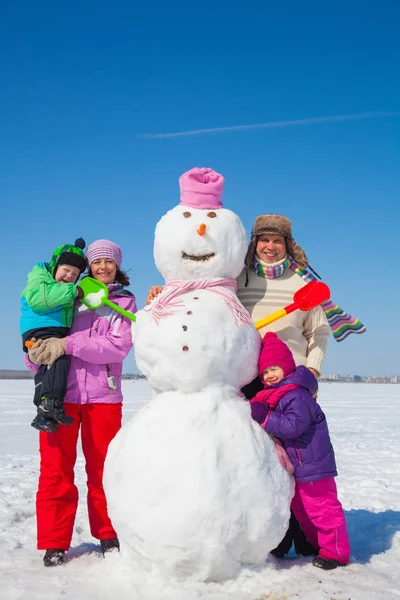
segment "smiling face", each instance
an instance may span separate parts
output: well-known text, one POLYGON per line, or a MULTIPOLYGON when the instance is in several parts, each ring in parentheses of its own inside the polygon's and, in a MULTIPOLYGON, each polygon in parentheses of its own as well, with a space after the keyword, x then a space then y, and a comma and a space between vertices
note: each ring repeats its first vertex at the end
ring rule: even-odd
POLYGON ((287 252, 285 238, 281 235, 271 233, 267 233, 259 236, 257 240, 256 253, 257 257, 261 259, 264 262, 268 264, 276 263, 284 258, 287 252))
POLYGON ((57 268, 56 272, 54 276, 55 281, 59 283, 75 283, 81 274, 80 270, 76 266, 64 264, 60 264, 57 268))
POLYGON ((268 385, 272 385, 279 382, 280 381, 285 377, 283 369, 279 366, 271 366, 267 368, 266 368, 263 373, 263 378, 264 382, 268 385))
POLYGON ((154 245, 154 256, 157 268, 167 281, 178 279, 184 280, 217 277, 238 277, 243 267, 247 244, 245 231, 243 225, 238 216, 228 209, 209 210, 205 209, 196 209, 179 205, 162 217, 156 227, 154 245))
POLYGON ((112 283, 115 279, 117 270, 117 266, 114 260, 107 258, 95 259, 90 265, 90 268, 93 278, 106 284, 112 283))

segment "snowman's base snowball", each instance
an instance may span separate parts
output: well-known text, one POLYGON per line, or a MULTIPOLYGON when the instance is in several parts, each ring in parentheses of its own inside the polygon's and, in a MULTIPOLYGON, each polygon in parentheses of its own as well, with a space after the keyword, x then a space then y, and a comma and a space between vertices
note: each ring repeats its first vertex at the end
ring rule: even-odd
POLYGON ((287 528, 294 483, 279 463, 272 439, 251 419, 249 404, 228 388, 210 388, 198 393, 165 392, 158 395, 121 430, 110 445, 105 467, 104 482, 110 516, 121 541, 121 550, 127 559, 146 568, 155 567, 165 574, 180 578, 190 577, 204 581, 221 581, 234 577, 242 566, 261 566, 268 554, 282 539, 287 528))

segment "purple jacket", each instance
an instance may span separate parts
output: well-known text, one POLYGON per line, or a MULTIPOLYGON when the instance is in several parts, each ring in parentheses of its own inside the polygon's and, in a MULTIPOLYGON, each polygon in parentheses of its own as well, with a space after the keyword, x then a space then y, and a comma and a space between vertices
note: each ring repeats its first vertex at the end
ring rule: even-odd
MULTIPOLYGON (((88 309, 82 303, 76 302, 73 323, 66 340, 66 354, 71 356, 66 395, 64 401, 76 404, 97 403, 119 403, 123 400, 121 389, 122 364, 132 347, 131 321, 121 315, 105 305, 95 310, 88 309), (112 375, 115 379, 117 390, 110 390, 107 378, 112 375)), ((109 299, 123 308, 133 313, 137 311, 135 297, 118 285, 112 284, 109 288, 109 299)), ((37 371, 38 367, 30 362, 25 354, 25 363, 31 370, 37 371)))
POLYGON ((334 452, 330 438, 326 418, 320 406, 312 397, 317 388, 317 380, 306 366, 298 366, 292 375, 285 378, 270 388, 275 388, 289 384, 296 384, 302 387, 287 392, 280 400, 275 409, 270 411, 265 426, 266 432, 280 438, 295 468, 295 479, 300 482, 305 482, 333 477, 337 475, 334 452))

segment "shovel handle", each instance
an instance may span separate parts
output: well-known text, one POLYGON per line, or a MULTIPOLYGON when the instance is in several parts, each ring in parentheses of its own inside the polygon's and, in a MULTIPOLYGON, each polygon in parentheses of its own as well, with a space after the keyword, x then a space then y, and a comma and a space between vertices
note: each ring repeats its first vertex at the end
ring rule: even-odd
POLYGON ((284 308, 273 313, 267 317, 256 322, 255 325, 256 330, 258 330, 283 317, 287 315, 287 310, 284 308))
POLYGON ((295 302, 281 309, 280 309, 274 313, 263 319, 255 323, 256 331, 275 321, 289 314, 298 308, 299 308, 298 304, 295 302))
POLYGON ((134 322, 136 322, 136 316, 132 313, 129 312, 122 308, 118 305, 111 301, 103 298, 102 303, 107 305, 114 309, 117 312, 121 314, 129 319, 134 322))

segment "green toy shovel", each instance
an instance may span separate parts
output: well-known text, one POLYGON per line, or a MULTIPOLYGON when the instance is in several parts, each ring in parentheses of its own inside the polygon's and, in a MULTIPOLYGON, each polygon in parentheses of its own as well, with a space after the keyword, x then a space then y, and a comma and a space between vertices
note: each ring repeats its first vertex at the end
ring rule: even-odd
POLYGON ((131 320, 135 322, 137 317, 134 314, 127 311, 108 299, 109 291, 105 283, 103 283, 90 277, 86 277, 80 281, 78 285, 83 290, 84 296, 80 300, 84 305, 91 309, 96 309, 104 304, 131 320))

